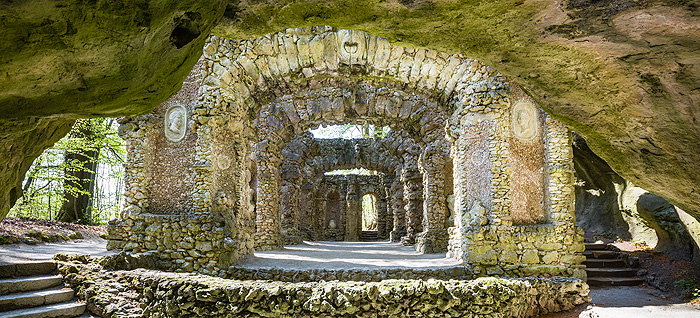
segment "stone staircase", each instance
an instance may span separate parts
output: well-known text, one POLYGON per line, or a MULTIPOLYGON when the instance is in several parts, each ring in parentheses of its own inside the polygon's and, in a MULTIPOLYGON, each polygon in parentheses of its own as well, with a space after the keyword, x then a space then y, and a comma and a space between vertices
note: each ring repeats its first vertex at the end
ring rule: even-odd
POLYGON ((360 241, 377 241, 378 239, 378 233, 375 229, 375 231, 362 231, 360 235, 360 241))
POLYGON ((76 317, 84 314, 86 304, 74 301, 74 291, 69 288, 64 288, 61 276, 56 273, 56 264, 51 261, 42 261, 17 264, 0 264, 0 318, 14 318, 18 317, 30 318, 76 317))
POLYGON ((627 253, 621 251, 614 246, 602 243, 585 243, 586 251, 582 254, 588 258, 583 264, 586 265, 586 271, 588 278, 588 284, 591 286, 633 286, 642 284, 645 281, 637 276, 638 260, 627 253))

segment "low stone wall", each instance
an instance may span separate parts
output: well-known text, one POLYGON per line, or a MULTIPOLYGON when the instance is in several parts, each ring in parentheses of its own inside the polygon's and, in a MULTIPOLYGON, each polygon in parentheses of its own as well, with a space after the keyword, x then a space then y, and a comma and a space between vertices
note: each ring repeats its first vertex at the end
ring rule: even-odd
POLYGON ((226 238, 232 237, 228 233, 225 223, 220 218, 204 215, 165 215, 140 214, 128 216, 129 218, 110 221, 108 229, 108 249, 118 248, 133 254, 158 254, 158 264, 150 267, 159 269, 193 272, 215 275, 220 275, 222 270, 219 266, 229 264, 243 256, 246 249, 237 246, 236 242, 226 238))
POLYGON ((128 271, 107 271, 92 259, 62 257, 58 269, 72 288, 76 288, 78 297, 86 301, 89 310, 101 316, 158 317, 392 317, 402 316, 417 317, 531 317, 547 313, 571 309, 576 305, 590 301, 587 284, 572 278, 521 278, 515 279, 493 278, 481 278, 473 280, 386 280, 379 282, 318 282, 294 283, 263 281, 239 281, 195 274, 171 273, 140 269, 128 271))
POLYGON ((380 269, 309 269, 305 270, 295 269, 267 268, 248 268, 232 266, 229 269, 225 278, 241 280, 270 280, 288 282, 295 282, 340 281, 371 281, 376 282, 391 279, 419 279, 424 280, 431 279, 448 280, 452 279, 465 280, 474 278, 473 274, 469 268, 464 266, 458 266, 446 268, 402 268, 380 269))

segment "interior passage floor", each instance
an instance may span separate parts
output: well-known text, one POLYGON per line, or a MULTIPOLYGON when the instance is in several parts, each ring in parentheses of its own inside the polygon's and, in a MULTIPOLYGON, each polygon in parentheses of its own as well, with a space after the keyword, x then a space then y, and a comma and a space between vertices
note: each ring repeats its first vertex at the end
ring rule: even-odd
POLYGON ((422 254, 417 252, 411 247, 385 241, 373 242, 330 242, 306 241, 302 244, 285 246, 283 250, 257 252, 241 261, 235 266, 250 268, 266 268, 273 267, 291 269, 347 269, 354 268, 377 269, 400 268, 433 268, 437 269, 458 266, 462 263, 450 258, 446 258, 446 253, 436 254, 422 254))

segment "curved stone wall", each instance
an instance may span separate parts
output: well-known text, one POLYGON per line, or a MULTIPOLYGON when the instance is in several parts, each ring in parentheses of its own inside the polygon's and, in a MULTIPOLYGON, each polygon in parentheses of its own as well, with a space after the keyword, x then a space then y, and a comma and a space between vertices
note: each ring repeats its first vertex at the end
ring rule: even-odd
MULTIPOLYGON (((406 235, 405 241, 426 252, 448 249, 450 255, 472 266, 476 275, 562 275, 582 277, 582 234, 575 226, 573 210, 573 172, 569 132, 564 126, 547 115, 525 94, 490 67, 460 56, 390 45, 386 40, 360 32, 322 26, 289 30, 250 40, 231 40, 212 37, 205 47, 201 63, 201 80, 196 99, 187 105, 187 133, 181 141, 171 141, 176 148, 184 146, 190 133, 197 136, 187 150, 193 167, 172 166, 168 173, 191 175, 191 184, 180 192, 187 204, 158 199, 153 184, 160 182, 154 168, 133 166, 127 174, 137 176, 130 179, 128 201, 130 213, 151 213, 155 208, 150 201, 189 207, 183 210, 170 209, 171 213, 221 215, 226 222, 232 243, 241 248, 235 257, 220 261, 217 266, 223 269, 251 251, 252 244, 259 250, 279 248, 283 242, 280 188, 285 184, 281 173, 286 170, 284 148, 293 138, 320 124, 361 123, 389 126, 416 141, 402 153, 402 168, 391 175, 390 188, 403 196, 392 195, 387 205, 409 211, 403 219, 395 217, 391 236, 406 235), (454 216, 448 217, 447 198, 454 196, 454 216), (449 235, 437 230, 449 225, 449 235), (144 176, 145 182, 137 183, 138 176, 144 176)), ((166 109, 158 109, 152 115, 128 120, 147 131, 144 136, 161 134, 158 127, 171 127, 166 109)), ((136 137, 129 155, 137 158, 151 137, 136 137)), ((162 146, 155 145, 154 152, 163 152, 162 146)))

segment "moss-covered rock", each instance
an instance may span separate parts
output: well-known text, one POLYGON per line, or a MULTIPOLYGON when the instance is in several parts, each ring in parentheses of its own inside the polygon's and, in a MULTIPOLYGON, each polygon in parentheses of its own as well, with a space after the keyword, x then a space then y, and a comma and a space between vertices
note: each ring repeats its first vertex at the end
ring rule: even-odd
POLYGON ((213 25, 223 14, 226 3, 221 0, 191 1, 152 0, 102 1, 47 0, 43 1, 7 1, 0 3, 0 32, 4 35, 0 41, 0 116, 0 151, 3 155, 0 173, 0 220, 4 217, 11 206, 21 194, 21 180, 32 162, 42 151, 67 133, 76 117, 117 116, 147 112, 177 91, 201 53, 202 46, 213 25))
POLYGON ((437 317, 529 317, 570 309, 577 305, 590 301, 588 285, 575 278, 506 278, 486 277, 473 280, 385 280, 378 282, 352 281, 348 282, 328 281, 293 283, 264 280, 229 280, 210 276, 139 269, 127 271, 117 270, 106 270, 98 264, 99 260, 73 256, 57 255, 59 271, 80 299, 84 300, 91 311, 102 316, 194 317, 437 317))

